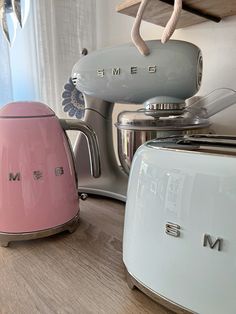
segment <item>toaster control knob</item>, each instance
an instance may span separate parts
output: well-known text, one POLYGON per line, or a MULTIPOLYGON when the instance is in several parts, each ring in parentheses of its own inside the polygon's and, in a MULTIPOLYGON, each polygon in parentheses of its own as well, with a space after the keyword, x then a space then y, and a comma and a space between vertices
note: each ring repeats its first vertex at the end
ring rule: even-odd
POLYGON ((79 193, 79 198, 84 201, 88 198, 88 195, 85 193, 79 193))

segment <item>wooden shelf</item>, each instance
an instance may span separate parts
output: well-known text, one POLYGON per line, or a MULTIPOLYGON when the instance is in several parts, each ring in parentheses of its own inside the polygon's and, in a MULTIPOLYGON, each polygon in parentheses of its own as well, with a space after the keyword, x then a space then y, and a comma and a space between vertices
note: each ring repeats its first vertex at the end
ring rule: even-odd
MULTIPOLYGON (((218 22, 224 17, 229 16, 236 15, 236 0, 184 0, 183 3, 183 8, 180 19, 177 25, 177 28, 182 28, 193 25, 198 24, 210 20, 218 22)), ((173 10, 173 0, 150 0, 146 8, 143 16, 143 20, 159 25, 164 27, 169 19, 173 10)), ((117 6, 116 11, 134 17, 136 16, 141 0, 125 0, 117 6)))

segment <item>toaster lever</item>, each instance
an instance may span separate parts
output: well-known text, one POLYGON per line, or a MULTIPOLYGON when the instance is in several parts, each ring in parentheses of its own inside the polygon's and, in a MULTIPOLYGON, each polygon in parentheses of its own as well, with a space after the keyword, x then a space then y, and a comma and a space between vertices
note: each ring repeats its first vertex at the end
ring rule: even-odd
POLYGON ((224 146, 236 146, 236 136, 221 135, 205 134, 198 134, 194 135, 188 136, 187 135, 178 141, 178 144, 189 144, 193 143, 206 144, 214 144, 224 146))

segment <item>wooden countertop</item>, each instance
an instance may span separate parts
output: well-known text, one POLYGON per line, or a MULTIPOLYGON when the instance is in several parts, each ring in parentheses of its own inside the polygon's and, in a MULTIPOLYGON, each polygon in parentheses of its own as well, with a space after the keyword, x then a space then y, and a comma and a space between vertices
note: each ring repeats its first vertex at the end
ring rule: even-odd
POLYGON ((173 313, 162 307, 137 290, 130 290, 127 285, 122 260, 122 241, 124 209, 124 203, 108 199, 90 197, 85 202, 81 202, 81 217, 80 224, 76 232, 71 235, 67 232, 45 239, 11 243, 9 248, 0 248, 0 313, 28 314, 41 313, 49 314, 54 313, 67 314, 106 313, 149 313, 168 314, 173 313))

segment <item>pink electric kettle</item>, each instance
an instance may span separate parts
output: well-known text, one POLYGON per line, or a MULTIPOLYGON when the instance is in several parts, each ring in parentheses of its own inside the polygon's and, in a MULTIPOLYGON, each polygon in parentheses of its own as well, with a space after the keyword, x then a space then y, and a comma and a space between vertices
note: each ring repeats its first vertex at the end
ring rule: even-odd
POLYGON ((7 246, 12 241, 33 239, 48 236, 66 230, 73 232, 78 225, 79 213, 79 195, 77 189, 77 179, 74 166, 73 155, 65 130, 77 130, 84 133, 89 144, 92 175, 97 178, 100 174, 100 166, 98 146, 96 135, 92 129, 82 121, 74 120, 59 120, 51 109, 42 103, 34 102, 14 102, 6 105, 0 109, 0 154, 1 158, 0 175, 0 246, 7 246))

